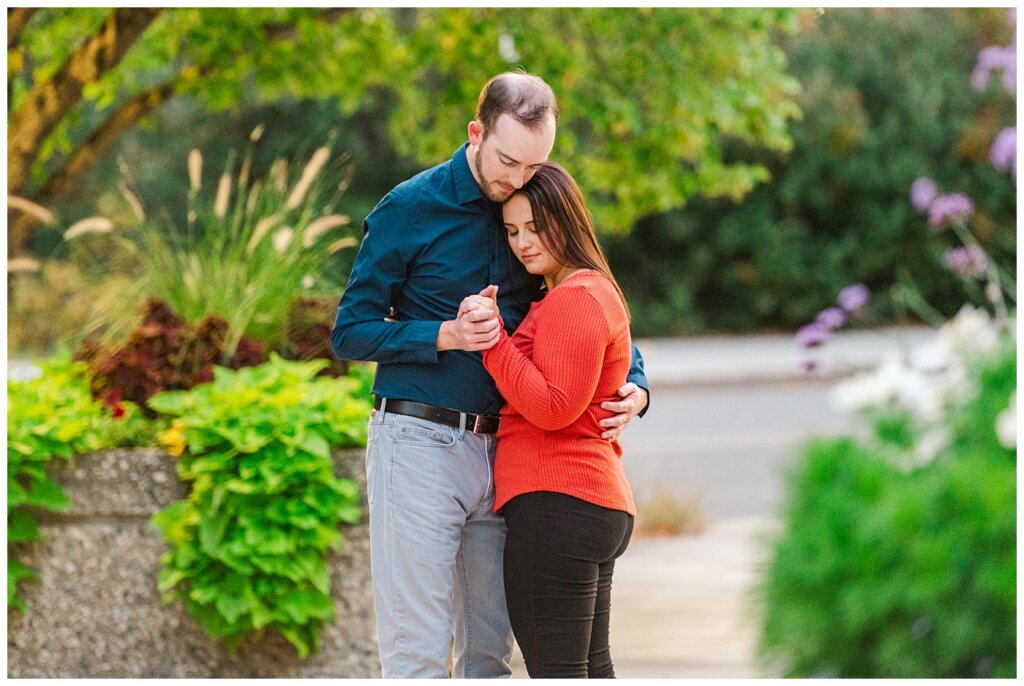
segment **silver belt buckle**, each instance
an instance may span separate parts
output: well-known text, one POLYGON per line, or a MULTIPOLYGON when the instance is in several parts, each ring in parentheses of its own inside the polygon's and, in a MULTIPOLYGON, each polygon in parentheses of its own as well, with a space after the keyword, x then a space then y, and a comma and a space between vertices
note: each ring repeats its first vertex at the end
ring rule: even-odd
POLYGON ((478 433, 481 421, 481 415, 475 415, 475 419, 473 424, 472 433, 478 433))

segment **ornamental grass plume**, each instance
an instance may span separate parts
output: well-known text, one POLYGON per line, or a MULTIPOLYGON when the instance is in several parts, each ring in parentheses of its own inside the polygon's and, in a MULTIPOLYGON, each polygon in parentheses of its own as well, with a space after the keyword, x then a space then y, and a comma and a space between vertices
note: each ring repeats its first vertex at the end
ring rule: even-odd
POLYGON ((284 209, 293 209, 299 205, 302 201, 309 188, 328 160, 330 153, 329 147, 322 147, 317 149, 304 169, 299 179, 288 198, 284 209))
POLYGON ((52 224, 54 220, 54 215, 47 209, 27 199, 12 195, 8 195, 8 203, 9 209, 16 209, 24 213, 33 215, 45 224, 52 224))
POLYGON ((190 151, 187 160, 187 166, 191 193, 197 193, 201 187, 202 161, 202 155, 198 149, 194 149, 190 151))
MULTIPOLYGON (((258 126, 253 132, 240 165, 234 166, 234 151, 230 152, 216 188, 204 190, 201 181, 203 154, 197 149, 188 154, 189 189, 184 210, 187 226, 175 226, 166 211, 149 220, 124 182, 122 191, 138 222, 117 243, 134 261, 138 271, 136 302, 148 297, 161 299, 192 324, 213 313, 225 319, 229 324, 222 356, 229 360, 244 335, 271 347, 284 335, 289 306, 298 297, 335 295, 344 285, 324 276, 330 258, 339 247, 359 244, 353 237, 341 233, 349 223, 348 217, 336 209, 350 171, 348 157, 332 155, 330 144, 319 146, 297 171, 290 171, 286 156, 279 157, 261 171, 254 159, 253 143, 262 133, 258 126), (307 276, 315 280, 312 295, 303 283, 307 276), (288 177, 297 181, 289 188, 288 177)), ((81 235, 90 224, 68 230, 71 236, 81 235)), ((104 228, 92 223, 92 231, 104 228)))
POLYGON ((350 222, 350 218, 346 215, 340 215, 336 214, 319 218, 308 225, 304 233, 303 243, 303 247, 311 247, 319 237, 332 229, 346 225, 350 222))
POLYGON ((112 222, 106 218, 98 216, 94 216, 79 221, 74 224, 65 231, 63 236, 66 241, 72 240, 79 236, 91 233, 108 233, 113 230, 114 226, 112 222))
POLYGON ((34 259, 26 257, 17 257, 8 259, 7 264, 7 274, 20 273, 33 273, 38 272, 41 268, 40 262, 34 259))

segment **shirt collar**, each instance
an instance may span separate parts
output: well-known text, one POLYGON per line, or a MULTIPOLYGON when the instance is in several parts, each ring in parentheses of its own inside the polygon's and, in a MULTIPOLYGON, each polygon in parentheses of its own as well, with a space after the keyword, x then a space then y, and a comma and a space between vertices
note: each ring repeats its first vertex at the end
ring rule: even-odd
POLYGON ((467 152, 468 142, 462 145, 455 153, 452 159, 452 170, 456 199, 459 204, 465 204, 483 198, 483 194, 469 167, 467 152))

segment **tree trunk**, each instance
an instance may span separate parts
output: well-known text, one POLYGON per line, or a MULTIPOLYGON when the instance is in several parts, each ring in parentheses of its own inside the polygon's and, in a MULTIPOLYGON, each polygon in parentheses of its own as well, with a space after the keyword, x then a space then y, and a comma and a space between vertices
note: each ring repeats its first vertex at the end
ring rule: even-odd
POLYGON ((33 87, 11 119, 8 136, 8 194, 22 195, 28 182, 29 171, 38 154, 41 144, 70 110, 80 101, 83 87, 96 80, 119 63, 126 52, 162 10, 158 8, 131 9, 121 7, 107 17, 100 28, 81 45, 53 77, 33 87))
POLYGON ((7 10, 8 32, 8 50, 11 50, 17 43, 23 30, 31 18, 38 8, 12 8, 7 10))

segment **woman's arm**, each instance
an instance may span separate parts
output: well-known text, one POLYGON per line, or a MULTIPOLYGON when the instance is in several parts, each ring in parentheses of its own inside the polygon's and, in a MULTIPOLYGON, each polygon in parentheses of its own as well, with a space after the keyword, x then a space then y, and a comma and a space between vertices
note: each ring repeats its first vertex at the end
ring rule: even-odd
POLYGON ((604 363, 604 355, 611 333, 602 307, 584 287, 566 285, 552 290, 546 297, 543 306, 530 316, 537 316, 532 359, 527 358, 513 343, 503 327, 498 343, 483 353, 484 365, 495 380, 498 389, 511 406, 529 421, 545 430, 556 430, 569 425, 580 417, 593 399, 604 363))

